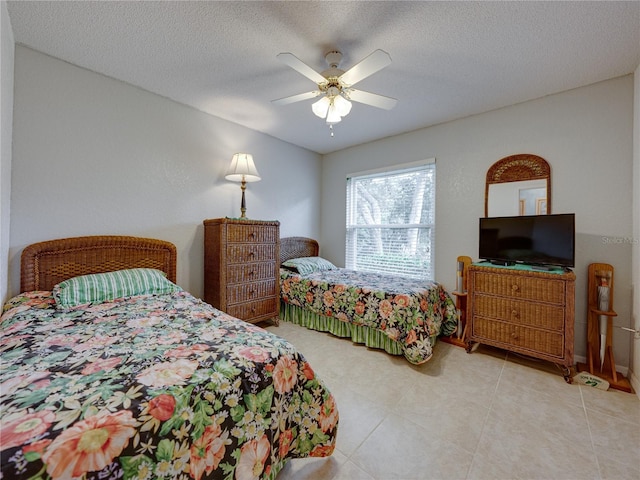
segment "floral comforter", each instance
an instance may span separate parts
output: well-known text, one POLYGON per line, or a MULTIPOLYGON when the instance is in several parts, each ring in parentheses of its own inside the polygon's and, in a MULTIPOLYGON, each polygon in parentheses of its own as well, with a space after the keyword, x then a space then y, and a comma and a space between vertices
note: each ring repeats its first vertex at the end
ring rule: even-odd
POLYGON ((5 305, 0 328, 0 405, 2 421, 0 434, 1 478, 82 479, 114 478, 133 479, 274 479, 288 458, 330 455, 334 448, 339 414, 333 397, 302 356, 290 343, 260 328, 230 317, 184 292, 156 296, 144 295, 76 309, 57 310, 51 292, 29 292, 13 298, 5 305))
POLYGON ((457 318, 455 304, 442 285, 435 282, 414 280, 398 276, 356 271, 341 268, 319 271, 303 275, 281 268, 281 301, 306 309, 313 313, 352 324, 358 327, 365 327, 380 331, 400 345, 405 358, 413 364, 420 364, 430 359, 435 338, 440 334, 449 335, 457 329, 457 318))

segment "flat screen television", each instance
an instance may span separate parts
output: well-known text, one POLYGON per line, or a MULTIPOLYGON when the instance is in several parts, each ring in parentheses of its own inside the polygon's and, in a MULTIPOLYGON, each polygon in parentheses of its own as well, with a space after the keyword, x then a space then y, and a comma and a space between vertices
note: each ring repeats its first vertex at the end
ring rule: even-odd
POLYGON ((535 266, 555 266, 567 268, 575 267, 575 214, 552 214, 508 217, 492 217, 480 218, 479 225, 479 258, 496 264, 507 265, 518 263, 529 264, 535 266))

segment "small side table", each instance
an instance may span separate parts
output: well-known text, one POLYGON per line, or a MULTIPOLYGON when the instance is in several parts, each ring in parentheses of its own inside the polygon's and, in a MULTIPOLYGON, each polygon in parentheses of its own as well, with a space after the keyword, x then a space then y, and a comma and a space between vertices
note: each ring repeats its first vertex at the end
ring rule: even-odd
POLYGON ((467 268, 472 263, 472 259, 467 256, 459 256, 457 259, 456 282, 456 290, 451 292, 455 299, 456 309, 459 316, 458 330, 451 335, 441 337, 441 341, 465 348, 466 348, 467 316, 467 268))

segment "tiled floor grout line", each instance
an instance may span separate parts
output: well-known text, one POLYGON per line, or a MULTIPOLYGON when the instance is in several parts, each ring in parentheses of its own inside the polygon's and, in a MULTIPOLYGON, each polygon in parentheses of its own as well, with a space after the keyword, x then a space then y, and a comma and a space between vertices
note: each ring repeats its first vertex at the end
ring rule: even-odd
MULTIPOLYGON (((385 415, 371 430, 367 436, 360 443, 347 458, 345 463, 351 461, 352 456, 356 454, 358 451, 386 419, 389 414, 389 410, 385 415)), ((366 473, 366 474, 375 478, 369 471, 364 469, 359 465, 354 462, 351 462, 360 470, 366 473)))
POLYGON ((506 355, 503 360, 502 367, 499 374, 495 385, 494 390, 491 396, 491 400, 484 420, 482 424, 476 445, 476 446, 473 452, 472 458, 466 473, 465 479, 468 479, 470 475, 475 461, 482 437, 490 417, 496 395, 500 382, 503 373, 506 365, 507 359, 506 355))
MULTIPOLYGON (((352 461, 352 458, 371 436, 389 416, 391 412, 390 408, 385 408, 385 414, 379 421, 353 450, 349 455, 341 451, 345 458, 343 465, 350 462, 357 468, 361 471, 375 479, 376 477, 374 476, 368 471, 364 469, 359 465, 352 461)), ((331 478, 333 479, 339 474, 339 472, 331 478)))
MULTIPOLYGON (((380 420, 370 431, 347 458, 346 462, 347 461, 351 461, 352 456, 356 454, 358 451, 389 416, 392 412, 390 408, 385 408, 385 413, 380 420)), ((364 469, 354 462, 352 462, 358 469, 364 472, 375 479, 376 477, 369 472, 369 471, 364 469)), ((402 398, 396 401, 396 406, 402 398)))
POLYGON ((580 396, 582 404, 585 420, 589 434, 589 439, 590 441, 592 454, 594 457, 598 473, 598 478, 601 479, 603 478, 601 468, 596 451, 596 450, 590 423, 589 420, 588 410, 584 398, 584 393, 582 387, 583 386, 579 386, 580 396))

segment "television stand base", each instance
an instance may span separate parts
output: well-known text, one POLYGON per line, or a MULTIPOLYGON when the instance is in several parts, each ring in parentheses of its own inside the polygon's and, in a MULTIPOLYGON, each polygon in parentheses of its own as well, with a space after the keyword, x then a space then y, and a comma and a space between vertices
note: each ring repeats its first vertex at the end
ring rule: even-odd
POLYGON ((556 269, 557 267, 546 266, 542 265, 531 265, 531 269, 533 270, 544 271, 552 271, 556 269))
POLYGON ((515 262, 513 261, 493 260, 489 260, 492 265, 505 266, 511 266, 515 265, 515 262))

